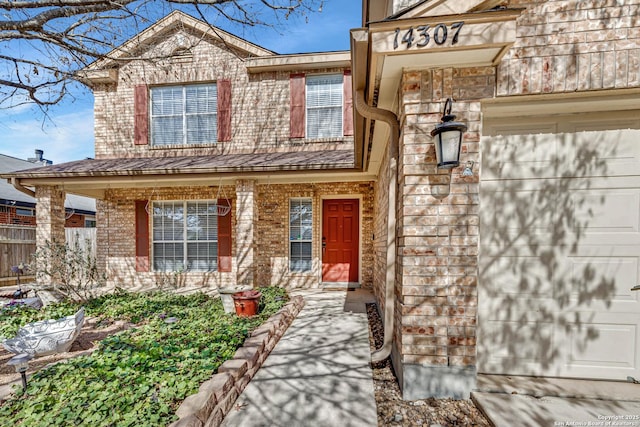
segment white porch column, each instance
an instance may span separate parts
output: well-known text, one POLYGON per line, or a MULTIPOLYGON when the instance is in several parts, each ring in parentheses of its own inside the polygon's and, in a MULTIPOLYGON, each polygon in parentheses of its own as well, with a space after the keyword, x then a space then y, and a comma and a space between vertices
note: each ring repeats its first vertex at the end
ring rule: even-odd
MULTIPOLYGON (((37 251, 41 250, 50 242, 54 243, 65 244, 65 212, 64 207, 65 193, 60 186, 36 186, 36 247, 37 251)), ((37 260, 33 263, 36 270, 36 281, 38 285, 47 285, 59 282, 59 277, 52 277, 44 273, 44 263, 37 260)))
POLYGON ((254 256, 255 242, 254 238, 255 224, 257 218, 256 199, 255 201, 256 182, 253 180, 238 180, 236 183, 236 194, 237 198, 236 209, 236 240, 237 278, 237 285, 255 287, 255 267, 254 256))

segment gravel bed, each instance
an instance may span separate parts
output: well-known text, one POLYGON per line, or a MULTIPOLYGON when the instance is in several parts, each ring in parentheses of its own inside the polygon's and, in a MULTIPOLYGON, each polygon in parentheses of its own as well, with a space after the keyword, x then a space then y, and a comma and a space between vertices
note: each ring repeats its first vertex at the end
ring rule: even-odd
MULTIPOLYGON (((372 364, 375 395, 377 407, 378 426, 424 426, 429 427, 462 426, 470 426, 491 427, 490 423, 471 400, 438 399, 434 398, 412 401, 403 401, 397 380, 389 358, 384 361, 372 364)), ((369 340, 372 349, 380 347, 383 340, 383 327, 375 304, 367 304, 367 312, 370 326, 369 340)))

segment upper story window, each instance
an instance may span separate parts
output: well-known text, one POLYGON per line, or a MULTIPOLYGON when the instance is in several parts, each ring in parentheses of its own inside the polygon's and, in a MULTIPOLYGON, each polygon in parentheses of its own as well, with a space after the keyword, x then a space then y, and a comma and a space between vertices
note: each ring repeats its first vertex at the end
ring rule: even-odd
POLYGON ((218 97, 216 84, 199 84, 194 85, 159 87, 151 88, 150 92, 151 98, 150 126, 151 130, 151 145, 155 146, 215 143, 218 139, 218 113, 217 109, 218 97))
POLYGON ((306 81, 306 132, 307 138, 331 138, 343 136, 343 75, 317 75, 315 76, 307 76, 306 81))
POLYGON ((353 136, 353 121, 352 80, 350 70, 346 70, 341 74, 323 74, 309 75, 298 73, 290 74, 290 138, 305 138, 309 140, 330 139, 336 140, 348 136, 353 136))

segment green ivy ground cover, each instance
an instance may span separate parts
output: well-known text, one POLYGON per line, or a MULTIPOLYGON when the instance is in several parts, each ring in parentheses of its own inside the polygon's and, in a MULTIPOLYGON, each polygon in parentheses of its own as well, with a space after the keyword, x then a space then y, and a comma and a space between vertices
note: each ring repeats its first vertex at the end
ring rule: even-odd
MULTIPOLYGON (((198 391, 199 385, 210 377, 225 360, 230 359, 252 330, 281 308, 287 300, 285 291, 278 288, 261 288, 262 300, 260 315, 249 318, 242 318, 224 313, 220 299, 201 294, 180 296, 164 293, 142 294, 119 293, 102 297, 85 304, 88 316, 96 316, 107 321, 123 319, 139 324, 135 328, 116 334, 102 341, 99 349, 91 355, 74 358, 38 372, 30 378, 26 395, 13 397, 0 407, 1 425, 38 426, 165 426, 175 420, 175 411, 184 398, 198 391), (168 324, 164 320, 170 317, 177 317, 177 323, 168 324)), ((10 315, 15 315, 24 323, 42 318, 54 318, 72 314, 78 307, 71 304, 62 304, 42 314, 34 310, 12 309, 12 314, 0 313, 0 322, 3 330, 10 331, 16 321, 10 315)))

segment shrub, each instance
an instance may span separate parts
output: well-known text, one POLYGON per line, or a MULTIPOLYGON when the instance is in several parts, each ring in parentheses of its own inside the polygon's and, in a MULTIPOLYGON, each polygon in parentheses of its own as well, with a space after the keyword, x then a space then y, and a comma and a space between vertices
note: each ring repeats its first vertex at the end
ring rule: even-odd
POLYGON ((125 319, 141 321, 137 327, 114 335, 102 341, 98 350, 91 355, 78 357, 37 372, 31 377, 25 396, 12 398, 0 407, 0 418, 11 424, 39 427, 79 425, 94 426, 154 426, 167 425, 176 419, 175 411, 184 398, 198 391, 199 385, 210 377, 224 361, 232 357, 252 330, 282 307, 286 301, 286 294, 282 289, 262 288, 264 310, 256 317, 242 318, 224 313, 220 299, 201 294, 180 296, 163 293, 135 294, 120 292, 103 296, 87 302, 85 306, 89 315, 98 315, 106 319, 125 319), (169 317, 177 317, 177 323, 169 324, 163 320, 169 317))

